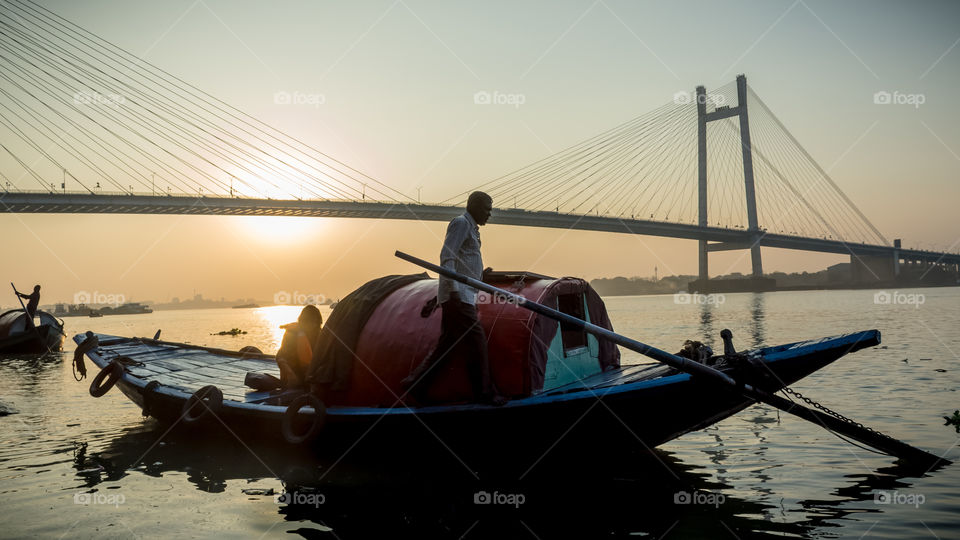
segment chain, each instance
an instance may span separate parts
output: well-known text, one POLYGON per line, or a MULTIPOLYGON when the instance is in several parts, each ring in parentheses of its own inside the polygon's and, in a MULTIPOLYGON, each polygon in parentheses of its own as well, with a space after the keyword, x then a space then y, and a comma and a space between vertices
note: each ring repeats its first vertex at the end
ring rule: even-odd
POLYGON ((796 397, 815 408, 841 421, 855 426, 882 437, 891 438, 891 437, 875 430, 851 419, 805 396, 798 392, 787 387, 783 387, 783 392, 796 397))

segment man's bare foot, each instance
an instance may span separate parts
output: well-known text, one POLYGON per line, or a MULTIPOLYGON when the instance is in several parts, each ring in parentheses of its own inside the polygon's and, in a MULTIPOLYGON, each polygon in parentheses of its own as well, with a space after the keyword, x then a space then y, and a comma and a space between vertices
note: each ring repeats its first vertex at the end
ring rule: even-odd
POLYGON ((499 394, 492 394, 494 395, 488 396, 484 399, 484 403, 498 407, 502 406, 509 402, 509 398, 506 397, 499 394))

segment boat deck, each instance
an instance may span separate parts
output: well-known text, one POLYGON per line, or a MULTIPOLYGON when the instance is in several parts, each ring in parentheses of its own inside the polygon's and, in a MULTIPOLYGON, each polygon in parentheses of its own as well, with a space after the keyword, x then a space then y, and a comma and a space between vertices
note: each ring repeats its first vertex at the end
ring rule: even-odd
MULTIPOLYGON (((182 390, 191 394, 205 385, 215 385, 222 391, 224 399, 244 403, 257 403, 276 395, 269 392, 255 391, 244 384, 246 373, 252 372, 268 374, 279 378, 279 371, 272 355, 245 355, 232 351, 207 348, 193 345, 164 342, 141 338, 120 338, 108 335, 98 335, 100 346, 95 352, 105 364, 119 357, 129 358, 131 362, 124 362, 127 373, 146 382, 156 381, 165 386, 182 390)), ((632 365, 597 374, 545 392, 541 396, 564 394, 588 389, 595 390, 646 380, 653 379, 676 373, 674 369, 661 365, 632 365)))
POLYGON ((113 336, 98 336, 102 339, 97 353, 108 362, 118 357, 126 357, 134 362, 125 364, 128 374, 146 381, 156 381, 163 385, 181 389, 191 394, 205 385, 215 385, 222 391, 224 399, 252 404, 270 396, 269 392, 256 391, 243 384, 247 372, 265 373, 279 378, 279 371, 271 356, 244 357, 231 351, 215 352, 211 349, 196 348, 187 344, 175 344, 128 338, 118 339, 113 336))

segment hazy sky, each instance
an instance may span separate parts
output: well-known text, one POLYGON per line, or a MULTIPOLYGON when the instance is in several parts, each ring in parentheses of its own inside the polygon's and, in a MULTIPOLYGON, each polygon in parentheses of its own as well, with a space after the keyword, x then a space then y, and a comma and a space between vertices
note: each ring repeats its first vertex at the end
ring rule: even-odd
MULTIPOLYGON (((953 2, 776 1, 738 2, 416 2, 262 2, 170 0, 162 2, 90 1, 41 2, 57 13, 218 97, 413 197, 421 186, 423 201, 441 200, 530 163, 670 101, 675 92, 702 84, 714 89, 745 72, 751 86, 887 238, 903 238, 907 245, 956 250, 960 227, 960 110, 955 103, 960 80, 960 4, 953 2), (479 91, 523 94, 521 107, 475 105, 473 95, 479 91), (877 91, 924 95, 923 106, 874 104, 877 91), (322 105, 278 105, 273 100, 277 91, 323 95, 322 105)), ((395 248, 430 258, 437 256, 445 224, 324 219, 1 214, 3 278, 26 288, 36 282, 44 284, 44 301, 71 300, 78 290, 160 301, 201 291, 207 296, 271 298, 278 290, 339 297, 373 276, 416 270, 392 257, 395 248)), ((696 254, 694 242, 601 233, 490 226, 482 230, 485 262, 494 267, 591 278, 608 276, 695 273, 696 254)), ((847 258, 764 249, 765 271, 817 270, 847 258)), ((749 258, 738 251, 711 255, 711 272, 749 271, 749 258)))

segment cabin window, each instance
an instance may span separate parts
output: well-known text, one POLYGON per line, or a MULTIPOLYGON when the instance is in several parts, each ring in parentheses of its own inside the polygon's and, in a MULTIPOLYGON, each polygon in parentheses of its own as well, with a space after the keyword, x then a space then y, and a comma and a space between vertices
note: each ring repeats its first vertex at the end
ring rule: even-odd
MULTIPOLYGON (((587 346, 587 337, 586 332, 567 323, 561 321, 560 326, 563 348, 565 353, 569 351, 587 346)), ((582 294, 564 294, 558 296, 558 310, 566 314, 582 320, 586 320, 584 309, 584 304, 582 294)))

